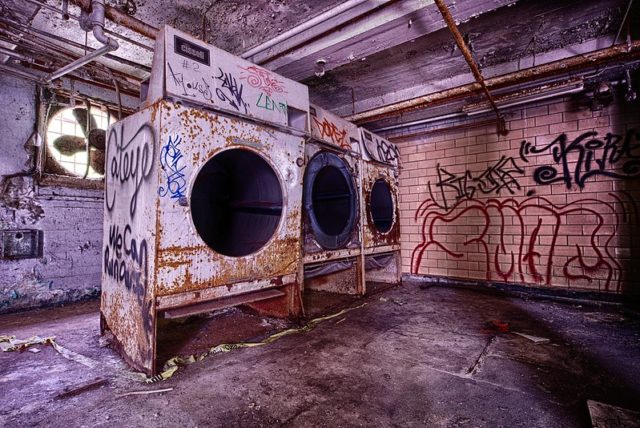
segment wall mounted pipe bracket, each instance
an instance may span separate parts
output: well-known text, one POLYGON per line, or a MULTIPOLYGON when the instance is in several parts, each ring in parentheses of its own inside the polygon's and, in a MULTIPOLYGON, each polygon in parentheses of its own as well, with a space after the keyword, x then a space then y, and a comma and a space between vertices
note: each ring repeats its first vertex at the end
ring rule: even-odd
POLYGON ((102 56, 119 48, 119 44, 113 39, 105 35, 104 31, 105 15, 105 4, 104 0, 92 0, 92 10, 90 19, 93 29, 93 34, 95 39, 104 45, 104 46, 76 60, 45 77, 45 81, 49 83, 89 63, 102 56))

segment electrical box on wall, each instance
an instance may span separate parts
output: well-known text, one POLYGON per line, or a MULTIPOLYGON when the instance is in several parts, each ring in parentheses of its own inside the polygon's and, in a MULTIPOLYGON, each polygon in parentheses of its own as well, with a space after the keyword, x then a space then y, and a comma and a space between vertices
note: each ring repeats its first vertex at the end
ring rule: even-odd
POLYGON ((41 230, 27 229, 15 229, 13 230, 4 230, 0 232, 2 237, 1 242, 2 247, 0 254, 2 259, 18 259, 37 258, 42 256, 43 251, 43 233, 41 230))

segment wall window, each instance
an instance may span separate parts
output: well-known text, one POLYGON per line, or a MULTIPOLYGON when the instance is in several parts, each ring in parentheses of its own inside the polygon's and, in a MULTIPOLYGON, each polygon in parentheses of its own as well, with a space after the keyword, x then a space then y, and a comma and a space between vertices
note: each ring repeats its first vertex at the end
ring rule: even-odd
MULTIPOLYGON (((81 177, 92 179, 99 179, 103 177, 105 156, 104 137, 99 130, 106 130, 109 123, 109 118, 106 112, 96 107, 92 108, 89 121, 86 108, 82 106, 63 108, 54 113, 48 121, 46 132, 47 153, 46 172, 54 174, 81 177), (87 156, 87 142, 89 142, 89 156, 87 156)), ((112 116, 111 123, 115 121, 112 116)))

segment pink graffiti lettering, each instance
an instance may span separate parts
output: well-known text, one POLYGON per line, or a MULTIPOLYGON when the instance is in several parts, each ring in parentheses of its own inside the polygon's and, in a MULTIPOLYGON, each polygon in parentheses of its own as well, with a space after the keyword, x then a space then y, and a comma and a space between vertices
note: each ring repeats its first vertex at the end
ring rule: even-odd
POLYGON ((238 67, 245 71, 240 76, 240 80, 246 80, 249 85, 253 87, 261 90, 270 97, 272 97, 274 92, 277 93, 286 93, 282 82, 277 79, 270 73, 266 70, 261 69, 255 66, 251 66, 247 67, 238 67))

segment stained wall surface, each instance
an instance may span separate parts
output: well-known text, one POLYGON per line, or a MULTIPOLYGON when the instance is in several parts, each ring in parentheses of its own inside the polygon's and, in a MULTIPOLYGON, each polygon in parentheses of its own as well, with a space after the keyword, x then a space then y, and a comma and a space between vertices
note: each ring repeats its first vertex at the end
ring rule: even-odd
POLYGON ((640 291, 632 285, 639 272, 640 243, 637 238, 640 221, 640 110, 637 105, 620 102, 596 111, 584 107, 574 98, 567 97, 506 111, 508 135, 498 137, 495 126, 418 135, 396 140, 400 148, 403 169, 400 180, 403 271, 407 273, 506 283, 618 293, 640 291))
MULTIPOLYGON (((36 87, 30 82, 0 74, 0 132, 2 139, 0 154, 0 234, 18 230, 36 230, 42 232, 42 254, 38 257, 13 260, 0 258, 0 313, 41 306, 75 301, 98 296, 100 291, 101 260, 103 255, 102 241, 103 191, 100 184, 92 188, 65 185, 62 181, 41 180, 38 174, 29 174, 34 164, 34 154, 40 149, 34 146, 37 140, 32 137, 38 118, 36 87)), ((75 89, 95 97, 95 90, 76 84, 75 89)), ((129 105, 134 101, 125 96, 125 100, 129 105)), ((107 93, 110 102, 114 98, 107 93)))

